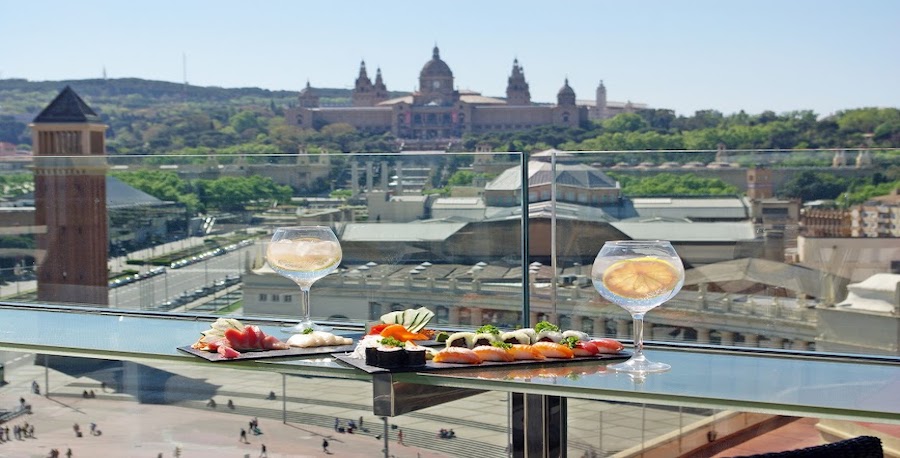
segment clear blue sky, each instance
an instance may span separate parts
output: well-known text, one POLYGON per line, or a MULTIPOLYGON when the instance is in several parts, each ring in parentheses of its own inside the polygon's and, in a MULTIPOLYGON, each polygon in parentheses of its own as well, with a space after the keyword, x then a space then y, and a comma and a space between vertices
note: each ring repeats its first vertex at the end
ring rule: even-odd
POLYGON ((380 66, 389 90, 412 91, 435 42, 455 75, 457 87, 503 96, 513 59, 519 57, 534 101, 553 101, 566 76, 580 99, 591 99, 601 78, 606 85, 609 100, 638 102, 688 115, 699 109, 716 109, 726 113, 810 109, 823 116, 844 109, 868 106, 900 107, 900 0, 821 0, 487 1, 383 1, 93 0, 78 1, 0 0, 0 78, 47 80, 98 78, 105 68, 109 78, 131 77, 182 82, 184 54, 188 83, 201 86, 248 87, 299 91, 309 79, 315 87, 351 87, 363 58, 372 72, 380 66))

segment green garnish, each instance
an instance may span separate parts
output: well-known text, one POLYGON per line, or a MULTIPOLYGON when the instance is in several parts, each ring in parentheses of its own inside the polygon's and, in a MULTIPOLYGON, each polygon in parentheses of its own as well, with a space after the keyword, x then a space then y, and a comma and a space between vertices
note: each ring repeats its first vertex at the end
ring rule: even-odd
POLYGON ((405 346, 405 342, 399 340, 391 337, 385 337, 381 339, 380 343, 384 346, 403 347, 405 346))
POLYGON ((545 331, 559 331, 559 327, 553 324, 546 321, 542 321, 537 323, 534 327, 535 332, 539 333, 545 331))
POLYGON ((314 332, 314 329, 312 328, 305 328, 302 332, 302 334, 310 334, 314 332))
POLYGON ((580 340, 576 337, 575 336, 571 336, 563 339, 558 343, 568 346, 570 349, 575 347, 580 340))
POLYGON ((501 333, 500 329, 493 325, 487 324, 489 325, 484 325, 476 329, 476 333, 489 333, 494 335, 498 335, 501 333))
POLYGON ((512 346, 512 344, 504 342, 499 341, 495 341, 491 343, 492 346, 504 349, 510 349, 512 346))

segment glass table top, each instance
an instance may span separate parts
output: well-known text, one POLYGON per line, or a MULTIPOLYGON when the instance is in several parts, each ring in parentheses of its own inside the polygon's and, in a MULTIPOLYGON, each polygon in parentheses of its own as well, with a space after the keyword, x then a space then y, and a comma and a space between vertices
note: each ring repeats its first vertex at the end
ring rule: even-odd
MULTIPOLYGON (((142 359, 172 359, 212 364, 225 364, 245 367, 256 364, 259 370, 273 370, 290 371, 291 366, 337 370, 350 374, 355 372, 326 355, 305 356, 287 359, 233 361, 211 363, 199 357, 182 352, 176 347, 191 346, 200 336, 202 331, 209 329, 216 317, 151 317, 127 313, 116 313, 115 309, 77 310, 30 310, 26 308, 0 308, 0 347, 11 349, 25 349, 53 354, 101 358, 142 359)), ((281 332, 278 326, 262 324, 260 329, 285 341, 288 335, 281 332)), ((359 332, 335 332, 350 337, 355 337, 359 332)))
MULTIPOLYGON (((524 393, 591 399, 717 408, 900 423, 900 365, 896 358, 872 359, 829 357, 811 357, 788 352, 742 352, 713 349, 649 348, 648 358, 672 364, 670 371, 639 378, 607 370, 604 363, 586 361, 542 366, 490 368, 478 366, 447 371, 391 374, 393 383, 399 383, 524 393)), ((297 358, 215 363, 179 351, 176 347, 191 345, 216 317, 160 317, 118 313, 113 309, 80 310, 29 309, 25 307, 0 307, 0 348, 73 356, 114 359, 149 359, 176 360, 194 364, 226 364, 245 369, 309 375, 324 375, 369 380, 371 375, 343 364, 327 355, 297 358)), ((263 331, 284 338, 277 326, 260 325, 263 331)), ((361 332, 341 331, 348 337, 358 337, 361 332)))
POLYGON ((672 364, 669 372, 647 374, 640 377, 608 370, 605 363, 580 363, 542 368, 491 370, 487 368, 474 368, 442 373, 418 374, 419 378, 435 379, 427 382, 451 386, 545 394, 580 398, 631 401, 702 407, 728 408, 732 410, 788 412, 825 416, 836 415, 841 417, 854 416, 900 423, 900 364, 838 358, 796 357, 786 354, 750 353, 673 349, 653 349, 647 351, 648 358, 672 364))

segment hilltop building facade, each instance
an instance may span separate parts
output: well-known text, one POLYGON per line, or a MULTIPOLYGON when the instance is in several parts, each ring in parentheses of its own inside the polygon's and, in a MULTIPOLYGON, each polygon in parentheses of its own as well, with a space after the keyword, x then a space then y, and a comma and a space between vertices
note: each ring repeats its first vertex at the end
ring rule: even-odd
POLYGON ((515 59, 508 80, 505 99, 484 96, 477 92, 457 89, 454 83, 454 76, 448 64, 440 58, 439 49, 435 45, 431 60, 425 63, 419 75, 418 89, 409 95, 391 99, 379 67, 373 83, 369 77, 365 62, 362 62, 353 89, 351 106, 329 107, 320 106, 319 97, 309 83, 299 94, 297 105, 286 110, 286 120, 290 124, 306 128, 318 129, 328 124, 347 123, 360 130, 375 133, 391 132, 396 138, 426 140, 459 138, 466 133, 477 133, 524 130, 547 125, 569 127, 576 127, 592 119, 604 119, 624 111, 632 110, 645 106, 628 103, 607 102, 606 88, 601 81, 596 92, 597 100, 586 102, 576 100, 576 94, 566 79, 557 94, 557 104, 538 104, 533 102, 523 67, 515 59))

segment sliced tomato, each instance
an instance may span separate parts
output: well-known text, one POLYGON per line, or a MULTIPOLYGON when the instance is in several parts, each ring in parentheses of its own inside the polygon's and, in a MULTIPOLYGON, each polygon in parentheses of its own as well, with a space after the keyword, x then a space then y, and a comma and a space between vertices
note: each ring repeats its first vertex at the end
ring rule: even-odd
POLYGON ((370 328, 369 335, 380 335, 383 330, 387 327, 391 325, 387 323, 383 323, 381 324, 374 325, 370 328))

